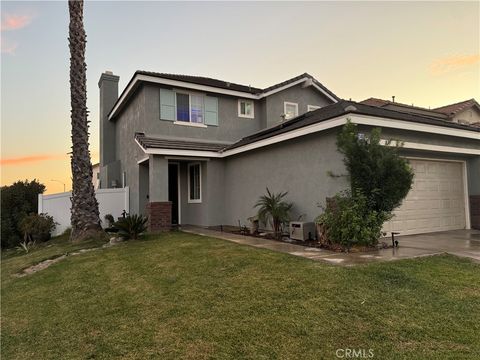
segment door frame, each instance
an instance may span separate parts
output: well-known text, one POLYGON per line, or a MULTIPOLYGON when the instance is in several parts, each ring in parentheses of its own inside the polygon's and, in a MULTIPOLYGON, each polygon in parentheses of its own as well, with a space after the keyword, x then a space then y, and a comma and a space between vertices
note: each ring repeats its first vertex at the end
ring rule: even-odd
POLYGON ((181 190, 180 185, 181 187, 180 176, 180 162, 173 162, 169 161, 168 164, 176 165, 177 173, 177 185, 178 193, 177 197, 178 217, 178 225, 182 224, 181 223, 181 190))
POLYGON ((470 211, 469 202, 468 181, 467 162, 466 160, 458 160, 438 158, 421 157, 413 156, 405 156, 406 159, 419 160, 431 161, 444 162, 454 162, 462 164, 463 186, 464 190, 464 198, 465 220, 465 229, 469 230, 471 227, 470 211))

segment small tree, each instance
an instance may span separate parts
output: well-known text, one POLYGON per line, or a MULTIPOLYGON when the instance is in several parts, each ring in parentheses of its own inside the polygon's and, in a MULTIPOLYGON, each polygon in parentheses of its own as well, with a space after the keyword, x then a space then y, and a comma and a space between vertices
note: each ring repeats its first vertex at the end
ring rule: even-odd
POLYGON ((2 186, 1 191, 1 247, 4 248, 17 246, 23 240, 23 234, 20 228, 20 223, 28 214, 38 212, 38 195, 45 191, 45 186, 35 179, 31 181, 18 181, 9 186, 2 186))
POLYGON ((328 240, 350 248, 354 244, 370 246, 376 244, 380 236, 383 223, 392 217, 391 212, 400 205, 402 201, 407 195, 412 185, 414 174, 407 160, 399 156, 401 143, 389 141, 385 145, 381 144, 381 130, 377 128, 373 129, 369 135, 359 133, 357 126, 348 121, 337 137, 337 148, 344 156, 344 162, 348 172, 351 186, 350 191, 342 194, 337 194, 323 214, 317 218, 317 222, 325 227, 328 240))
POLYGON ((349 121, 343 128, 337 138, 337 147, 344 156, 344 162, 349 174, 352 192, 359 190, 366 195, 373 210, 382 211, 389 213, 399 206, 408 193, 412 185, 414 174, 407 160, 398 155, 402 145, 398 142, 389 141, 384 145, 380 144, 381 138, 381 128, 374 128, 368 136, 359 133, 357 126, 349 121))
POLYGON ((275 235, 278 239, 280 236, 281 224, 289 220, 289 214, 293 204, 287 202, 282 199, 289 193, 287 192, 281 192, 276 194, 270 191, 267 186, 267 194, 260 197, 254 207, 258 208, 258 219, 265 225, 269 223, 272 227, 275 235))

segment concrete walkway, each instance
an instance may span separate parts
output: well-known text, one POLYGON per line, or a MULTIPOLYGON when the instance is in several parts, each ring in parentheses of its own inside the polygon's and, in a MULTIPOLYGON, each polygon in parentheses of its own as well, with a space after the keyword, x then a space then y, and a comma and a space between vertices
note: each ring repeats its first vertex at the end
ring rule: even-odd
POLYGON ((182 226, 181 230, 185 232, 227 240, 240 244, 263 248, 306 258, 317 261, 323 261, 334 264, 349 266, 374 262, 389 261, 435 255, 445 253, 469 258, 480 263, 480 231, 474 230, 459 230, 397 237, 400 247, 360 253, 342 253, 271 240, 223 232, 192 226, 182 226))

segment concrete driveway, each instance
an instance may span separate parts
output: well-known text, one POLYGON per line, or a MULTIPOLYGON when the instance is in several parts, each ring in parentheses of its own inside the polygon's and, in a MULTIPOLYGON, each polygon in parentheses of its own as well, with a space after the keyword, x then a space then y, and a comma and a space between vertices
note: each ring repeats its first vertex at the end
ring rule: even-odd
POLYGON ((435 255, 445 253, 468 258, 480 263, 480 230, 460 230, 440 232, 418 235, 400 236, 396 238, 399 242, 399 247, 360 253, 342 253, 271 240, 222 232, 191 226, 182 226, 182 230, 200 235, 215 237, 241 244, 272 250, 306 258, 317 261, 321 261, 344 266, 350 266, 374 262, 389 261, 435 255))

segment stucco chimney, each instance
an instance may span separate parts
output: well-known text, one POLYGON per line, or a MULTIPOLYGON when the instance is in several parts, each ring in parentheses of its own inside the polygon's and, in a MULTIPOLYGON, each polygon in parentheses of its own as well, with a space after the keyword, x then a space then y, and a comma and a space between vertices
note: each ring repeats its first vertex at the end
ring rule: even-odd
POLYGON ((114 161, 115 161, 115 123, 108 120, 108 116, 118 98, 118 90, 119 76, 114 75, 111 71, 106 71, 101 74, 98 84, 99 88, 100 102, 100 111, 99 115, 100 127, 100 166, 102 167, 114 161))

